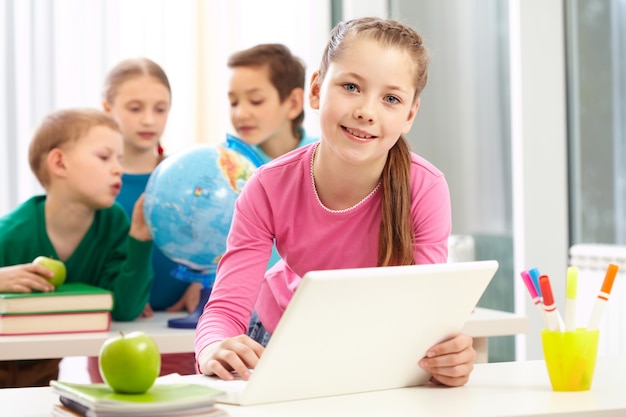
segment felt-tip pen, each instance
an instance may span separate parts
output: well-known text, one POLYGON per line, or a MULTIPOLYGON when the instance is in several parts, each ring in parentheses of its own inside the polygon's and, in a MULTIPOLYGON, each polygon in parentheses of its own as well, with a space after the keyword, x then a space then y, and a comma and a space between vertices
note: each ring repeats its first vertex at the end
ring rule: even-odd
POLYGON ((546 326, 548 326, 548 322, 545 311, 544 307, 533 282, 528 270, 525 270, 520 273, 523 281, 531 297, 534 304, 539 311, 543 319, 546 326))
POLYGON ((565 331, 576 331, 576 311, 578 279, 578 269, 574 266, 567 267, 566 286, 566 302, 565 325, 565 331))
POLYGON ((539 298, 541 304, 542 303, 543 305, 543 300, 542 291, 539 284, 539 278, 541 274, 537 268, 532 268, 528 270, 528 273, 532 281, 535 288, 535 290, 539 298))
POLYGON ((595 302, 587 328, 587 330, 595 330, 599 328, 601 318, 606 307, 613 284, 619 268, 616 264, 609 264, 605 276, 601 289, 595 302))
POLYGON ((562 322, 555 303, 551 286, 548 275, 541 275, 539 278, 539 283, 543 297, 545 310, 548 322, 548 327, 550 331, 563 331, 562 322))

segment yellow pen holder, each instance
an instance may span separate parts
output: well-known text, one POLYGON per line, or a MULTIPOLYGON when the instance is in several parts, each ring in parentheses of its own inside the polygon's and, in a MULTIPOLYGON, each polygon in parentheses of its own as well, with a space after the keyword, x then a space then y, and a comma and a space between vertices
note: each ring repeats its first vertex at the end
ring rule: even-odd
POLYGON ((596 362, 599 334, 599 330, 588 331, 582 327, 575 331, 563 332, 543 330, 541 334, 545 361, 552 387, 554 391, 584 391, 590 389, 594 374, 596 362))

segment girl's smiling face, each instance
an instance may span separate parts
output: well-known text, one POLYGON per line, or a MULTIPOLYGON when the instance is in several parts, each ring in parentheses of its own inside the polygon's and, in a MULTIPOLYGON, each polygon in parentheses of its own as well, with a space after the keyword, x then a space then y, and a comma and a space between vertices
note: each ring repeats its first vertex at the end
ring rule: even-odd
POLYGON ((316 72, 311 83, 310 106, 319 110, 322 138, 335 149, 340 158, 352 164, 379 162, 382 170, 389 150, 401 136, 409 131, 419 108, 419 99, 415 100, 414 64, 407 53, 400 49, 386 46, 374 40, 359 38, 343 40, 351 44, 346 45, 340 58, 330 63, 323 81, 316 72))

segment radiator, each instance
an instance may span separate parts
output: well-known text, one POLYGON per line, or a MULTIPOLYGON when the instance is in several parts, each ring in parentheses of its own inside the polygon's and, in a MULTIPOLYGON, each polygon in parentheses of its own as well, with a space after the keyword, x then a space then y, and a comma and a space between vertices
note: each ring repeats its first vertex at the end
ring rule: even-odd
POLYGON ((475 261, 475 243, 473 237, 470 235, 450 235, 448 239, 448 257, 447 262, 451 263, 456 262, 460 262, 475 261))
POLYGON ((569 253, 570 257, 569 264, 578 268, 579 272, 578 281, 577 308, 577 327, 586 327, 594 304, 601 287, 607 267, 611 263, 616 264, 620 268, 614 282, 607 307, 601 320, 598 352, 598 356, 626 356, 626 246, 595 244, 579 244, 571 247, 569 253))

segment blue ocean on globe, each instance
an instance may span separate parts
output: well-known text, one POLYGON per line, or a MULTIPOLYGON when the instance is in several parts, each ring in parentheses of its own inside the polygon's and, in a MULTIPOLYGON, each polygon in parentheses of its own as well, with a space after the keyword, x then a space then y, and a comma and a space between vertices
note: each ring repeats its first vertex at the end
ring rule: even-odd
POLYGON ((206 286, 210 286, 218 263, 226 249, 226 241, 232 220, 235 202, 243 187, 256 168, 250 160, 240 153, 220 145, 202 144, 164 158, 152 174, 145 189, 144 206, 145 219, 156 246, 170 259, 186 267, 189 271, 180 270, 176 277, 184 280, 201 282, 206 286))

